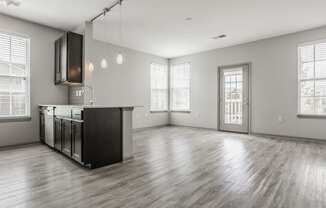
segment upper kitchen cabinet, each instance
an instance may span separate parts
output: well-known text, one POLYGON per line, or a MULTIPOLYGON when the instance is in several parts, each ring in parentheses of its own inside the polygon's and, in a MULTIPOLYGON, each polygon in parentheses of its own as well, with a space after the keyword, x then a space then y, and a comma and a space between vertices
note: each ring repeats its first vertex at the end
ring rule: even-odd
POLYGON ((72 32, 66 32, 62 37, 55 41, 55 84, 68 84, 66 85, 82 84, 83 78, 82 79, 83 63, 83 36, 72 32))

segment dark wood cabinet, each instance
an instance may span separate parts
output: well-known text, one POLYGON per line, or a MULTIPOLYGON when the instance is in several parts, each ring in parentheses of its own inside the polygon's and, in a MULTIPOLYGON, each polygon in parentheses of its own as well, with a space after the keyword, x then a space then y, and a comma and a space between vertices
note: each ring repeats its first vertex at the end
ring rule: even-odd
POLYGON ((61 65, 60 67, 61 61, 61 38, 55 41, 55 71, 54 75, 55 79, 55 84, 60 84, 61 80, 61 65))
MULTIPOLYGON (((117 163, 122 161, 123 151, 122 147, 123 143, 122 140, 123 134, 122 121, 123 117, 121 108, 90 108, 64 107, 56 106, 54 112, 54 132, 54 146, 50 146, 66 156, 89 168, 97 168, 112 164, 117 163)), ((40 124, 44 119, 44 115, 42 118, 42 111, 40 106, 40 124)), ((43 132, 40 128, 40 137, 42 137, 43 132)))
POLYGON ((68 82, 73 83, 82 83, 82 76, 83 56, 83 36, 78 34, 72 33, 68 33, 67 38, 67 63, 68 67, 67 74, 67 78, 68 82))
POLYGON ((83 124, 82 122, 72 121, 72 158, 77 161, 80 162, 82 162, 82 158, 83 136, 83 124))
POLYGON ((54 121, 54 137, 55 149, 59 151, 63 150, 62 149, 62 120, 59 118, 55 118, 54 121))
POLYGON ((65 84, 70 85, 77 84, 81 84, 83 79, 82 75, 83 67, 83 37, 82 35, 70 32, 66 32, 62 37, 55 41, 55 75, 54 73, 55 80, 55 84, 65 84))
POLYGON ((64 153, 66 155, 73 158, 77 162, 81 163, 83 162, 82 158, 83 138, 83 121, 81 120, 75 120, 68 118, 61 118, 56 117, 54 120, 54 127, 55 149, 59 151, 64 153))
POLYGON ((113 164, 122 161, 122 110, 119 108, 85 108, 84 111, 84 117, 85 137, 84 144, 85 156, 84 160, 86 164, 90 164, 92 168, 102 167, 106 165, 113 164))
POLYGON ((40 124, 39 122, 40 128, 40 141, 43 143, 45 143, 45 117, 44 110, 45 109, 41 108, 39 110, 39 120, 40 124))
POLYGON ((71 150, 72 144, 71 137, 72 139, 71 130, 71 121, 69 120, 62 119, 62 152, 68 156, 71 156, 71 150))

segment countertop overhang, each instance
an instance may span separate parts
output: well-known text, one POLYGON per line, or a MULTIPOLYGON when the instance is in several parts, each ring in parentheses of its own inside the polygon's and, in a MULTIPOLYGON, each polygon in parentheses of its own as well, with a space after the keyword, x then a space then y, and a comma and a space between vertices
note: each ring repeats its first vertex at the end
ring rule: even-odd
POLYGON ((132 109, 138 107, 142 107, 144 106, 136 105, 119 105, 115 106, 99 105, 63 105, 57 104, 59 105, 49 104, 39 104, 40 107, 58 107, 75 108, 106 108, 115 108, 132 109))

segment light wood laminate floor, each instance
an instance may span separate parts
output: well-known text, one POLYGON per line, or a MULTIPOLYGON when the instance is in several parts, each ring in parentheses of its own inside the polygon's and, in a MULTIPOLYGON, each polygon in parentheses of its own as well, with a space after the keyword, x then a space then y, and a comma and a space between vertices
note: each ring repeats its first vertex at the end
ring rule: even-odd
POLYGON ((56 153, 43 145, 31 145, 20 148, 0 151, 0 207, 40 207, 45 208, 56 207, 65 208, 70 207, 87 208, 104 207, 108 208, 125 207, 139 208, 152 207, 162 208, 169 207, 222 207, 229 208, 270 207, 313 208, 326 207, 326 144, 320 143, 280 140, 244 135, 240 135, 192 128, 178 127, 163 127, 134 133, 135 147, 135 158, 125 163, 94 170, 84 169, 63 156, 56 153))

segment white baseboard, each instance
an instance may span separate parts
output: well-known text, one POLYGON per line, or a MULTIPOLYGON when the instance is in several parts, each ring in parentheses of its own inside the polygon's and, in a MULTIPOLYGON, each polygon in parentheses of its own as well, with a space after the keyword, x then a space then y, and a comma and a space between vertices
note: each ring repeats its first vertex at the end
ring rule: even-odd
POLYGON ((325 143, 326 141, 326 139, 312 138, 296 136, 280 135, 274 134, 270 134, 255 132, 251 132, 250 135, 258 136, 263 137, 274 139, 281 139, 294 141, 309 142, 318 142, 325 143))
POLYGON ((170 124, 162 124, 164 125, 159 125, 146 127, 134 128, 133 127, 133 132, 139 132, 152 129, 164 127, 170 126, 170 124))
POLYGON ((22 148, 28 146, 36 145, 37 144, 41 144, 41 142, 40 141, 37 141, 33 142, 19 144, 9 145, 4 146, 0 146, 0 151, 8 150, 13 149, 22 148))
MULTIPOLYGON (((317 143, 315 142, 324 143, 326 142, 326 139, 314 138, 303 137, 295 136, 281 135, 273 134, 269 134, 257 132, 250 132, 249 135, 257 136, 274 139, 282 139, 292 141, 308 142, 312 142, 317 143)), ((197 127, 192 126, 182 125, 171 124, 169 125, 165 125, 167 126, 182 127, 200 129, 217 131, 225 133, 229 133, 228 132, 222 131, 220 131, 216 128, 197 127)), ((235 132, 229 132, 232 133, 237 133, 235 132)))
POLYGON ((191 126, 183 125, 171 124, 168 126, 180 127, 184 127, 191 128, 200 129, 209 130, 218 131, 218 129, 216 128, 209 128, 205 127, 191 126))

